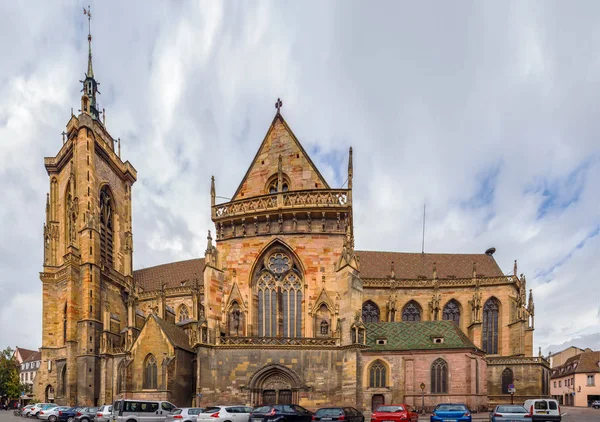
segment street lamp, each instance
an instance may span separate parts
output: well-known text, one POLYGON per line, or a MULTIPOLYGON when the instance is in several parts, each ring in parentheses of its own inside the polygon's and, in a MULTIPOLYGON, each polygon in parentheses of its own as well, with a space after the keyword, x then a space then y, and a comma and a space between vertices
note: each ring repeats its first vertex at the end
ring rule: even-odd
POLYGON ((426 386, 423 382, 422 384, 421 382, 420 387, 422 391, 422 408, 421 413, 424 413, 424 391, 426 386))

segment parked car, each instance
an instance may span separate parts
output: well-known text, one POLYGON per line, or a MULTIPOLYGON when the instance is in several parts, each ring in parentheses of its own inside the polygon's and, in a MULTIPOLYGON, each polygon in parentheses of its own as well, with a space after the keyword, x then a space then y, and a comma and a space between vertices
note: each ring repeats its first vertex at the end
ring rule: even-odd
POLYGON ((134 400, 124 399, 114 402, 111 416, 112 422, 164 422, 169 414, 177 407, 168 401, 134 400), (150 419, 148 418, 149 414, 153 414, 150 419))
POLYGON ((45 410, 56 407, 58 407, 59 406, 53 403, 38 403, 34 405, 34 406, 31 410, 28 415, 28 417, 37 417, 40 411, 45 410))
POLYGON ((600 409, 600 400, 595 400, 597 401, 593 401, 590 406, 595 409, 600 409))
POLYGON ((364 418, 363 414, 356 409, 351 407, 330 407, 326 408, 321 408, 317 410, 314 414, 312 418, 313 421, 338 421, 342 420, 352 422, 364 422, 364 418))
POLYGON ((82 409, 85 407, 77 406, 75 407, 71 407, 58 413, 58 418, 59 422, 72 422, 81 408, 82 409))
POLYGON ((371 417, 371 422, 406 421, 414 422, 418 421, 418 414, 411 406, 404 404, 400 404, 396 405, 382 405, 377 407, 373 413, 371 417))
POLYGON ((497 405, 494 409, 490 414, 490 422, 504 422, 531 421, 531 416, 528 411, 525 407, 518 405, 497 405))
POLYGON ((61 406, 56 406, 58 407, 47 408, 49 409, 41 410, 38 414, 38 419, 44 420, 48 420, 50 422, 56 422, 58 419, 58 415, 60 411, 69 409, 69 407, 61 406))
POLYGON ((472 420, 471 413, 468 408, 465 404, 455 404, 446 403, 442 404, 438 404, 432 413, 430 420, 432 422, 441 422, 450 420, 458 422, 471 422, 472 420))
POLYGON ((110 419, 111 414, 112 410, 112 405, 104 405, 99 407, 96 413, 95 421, 98 422, 108 422, 110 419))
POLYGON ((74 422, 92 422, 95 420, 96 414, 99 408, 97 407, 85 407, 78 410, 73 421, 74 422))
POLYGON ((206 408, 197 415, 197 421, 228 422, 248 422, 250 413, 252 412, 252 408, 247 406, 239 405, 226 406, 224 405, 219 405, 215 406, 211 406, 206 408))
POLYGON ((171 414, 167 415, 165 422, 197 422, 197 418, 198 414, 204 411, 204 408, 177 408, 172 411, 171 414))
POLYGON ((28 417, 29 413, 32 409, 35 406, 33 405, 26 405, 21 409, 21 413, 20 413, 22 417, 28 417))
POLYGON ((261 406, 254 409, 250 415, 250 422, 278 422, 282 421, 289 422, 310 422, 312 419, 313 413, 298 405, 290 404, 288 405, 275 405, 261 406))
POLYGON ((562 421, 561 416, 560 407, 556 399, 531 399, 525 401, 524 406, 529 412, 532 421, 554 421, 558 422, 562 421))

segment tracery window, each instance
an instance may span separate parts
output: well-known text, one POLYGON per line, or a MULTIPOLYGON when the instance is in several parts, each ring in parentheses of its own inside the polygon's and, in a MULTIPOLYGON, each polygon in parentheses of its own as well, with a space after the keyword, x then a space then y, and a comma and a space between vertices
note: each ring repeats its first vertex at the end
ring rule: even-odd
POLYGON ((438 357, 432 364, 431 369, 431 393, 435 394, 448 393, 448 384, 447 380, 448 374, 448 370, 446 361, 438 357))
POLYGON ((125 388, 126 382, 126 368, 125 361, 121 361, 118 367, 117 378, 117 393, 121 393, 125 391, 127 389, 125 388))
POLYGON ((188 320, 189 318, 189 314, 187 306, 185 304, 181 304, 179 308, 179 322, 188 320))
POLYGON ((402 312, 402 321, 421 321, 421 309, 419 305, 414 301, 410 301, 404 308, 402 312))
POLYGON ((380 312, 379 308, 375 303, 369 300, 364 302, 362 308, 362 319, 363 323, 374 322, 380 322, 380 312))
POLYGON ((490 298, 485 304, 483 310, 483 334, 482 332, 483 341, 482 347, 485 352, 489 354, 498 354, 498 326, 499 302, 494 298, 490 298))
POLYGON ((376 360, 371 366, 369 372, 369 387, 374 388, 379 388, 386 387, 387 369, 384 363, 380 360, 376 360))
POLYGON ((157 389, 157 362, 155 357, 150 353, 145 360, 144 368, 143 389, 157 389))
POLYGON ((447 303, 444 307, 443 312, 443 320, 449 320, 453 321, 458 325, 460 325, 460 306, 456 300, 453 299, 447 303))
POLYGON ((507 394, 509 393, 508 389, 510 384, 513 384, 514 377, 513 376, 513 371, 509 368, 505 368, 502 373, 501 377, 502 385, 502 394, 507 394))
POLYGON ((114 206, 111 193, 107 185, 104 185, 100 192, 100 242, 101 262, 106 265, 112 268, 113 264, 113 212, 114 206))
POLYGON ((257 296, 258 336, 274 337, 279 335, 285 337, 302 337, 302 311, 303 289, 302 275, 291 257, 284 252, 278 251, 267 256, 264 260, 257 276, 257 296), (281 320, 281 327, 277 324, 281 320))

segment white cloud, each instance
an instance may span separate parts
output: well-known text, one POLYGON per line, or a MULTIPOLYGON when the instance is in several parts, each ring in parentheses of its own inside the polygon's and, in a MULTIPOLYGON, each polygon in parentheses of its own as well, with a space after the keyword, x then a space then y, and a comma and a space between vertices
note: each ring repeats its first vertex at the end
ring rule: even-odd
MULTIPOLYGON (((93 5, 94 72, 101 83, 100 105, 107 110, 107 126, 113 136, 122 138, 122 156, 137 168, 139 179, 133 190, 135 264, 137 268, 200 255, 205 247, 206 230, 211 229, 208 191, 211 174, 217 179, 217 195, 231 197, 263 138, 274 113, 274 99, 283 98, 283 114, 307 150, 333 186, 345 181, 347 148, 352 144, 355 155, 355 218, 358 249, 420 251, 422 207, 427 202, 427 251, 482 252, 492 245, 497 248, 496 258, 506 273, 516 258, 536 296, 536 344, 545 347, 583 338, 593 342, 600 325, 599 211, 600 147, 597 139, 600 78, 600 62, 596 52, 598 4, 549 4, 541 2, 463 5, 378 3, 377 7, 359 2, 334 2, 294 5, 278 2, 240 3, 154 3, 104 2, 93 5), (540 214, 541 206, 553 204, 540 214)), ((3 195, 0 255, 0 289, 10 297, 0 316, 0 345, 38 347, 40 342, 41 232, 47 183, 42 157, 57 153, 70 108, 79 109, 79 83, 87 62, 86 23, 79 7, 48 5, 40 1, 27 7, 0 4, 1 47, 6 59, 0 67, 0 178, 3 195), (15 329, 14 315, 27 315, 15 329)))

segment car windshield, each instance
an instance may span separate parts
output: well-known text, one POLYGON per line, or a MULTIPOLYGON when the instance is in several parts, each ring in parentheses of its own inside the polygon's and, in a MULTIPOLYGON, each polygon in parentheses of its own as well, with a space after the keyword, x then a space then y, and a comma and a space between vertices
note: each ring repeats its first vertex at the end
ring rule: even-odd
POLYGON ((401 406, 379 406, 376 411, 379 412, 387 413, 400 412, 404 411, 404 408, 401 406))
POLYGON ((444 411, 448 412, 448 411, 452 412, 452 411, 456 412, 461 411, 465 411, 467 410, 465 406, 463 405, 459 405, 446 404, 442 405, 439 405, 436 410, 437 411, 444 411))
POLYGON ((213 413, 218 412, 222 409, 220 407, 216 407, 212 406, 214 407, 209 407, 204 410, 203 413, 213 413))
POLYGON ((524 414, 528 413, 526 409, 524 407, 520 406, 498 406, 497 410, 495 410, 499 413, 509 413, 524 414))
POLYGON ((253 410, 252 413, 267 413, 271 411, 271 406, 260 406, 262 407, 258 407, 253 410))
POLYGON ((182 413, 182 409, 174 409, 171 413, 174 415, 178 415, 182 413))
POLYGON ((340 408, 321 408, 323 409, 318 409, 315 414, 315 416, 319 417, 330 416, 338 416, 343 415, 343 410, 340 408))

